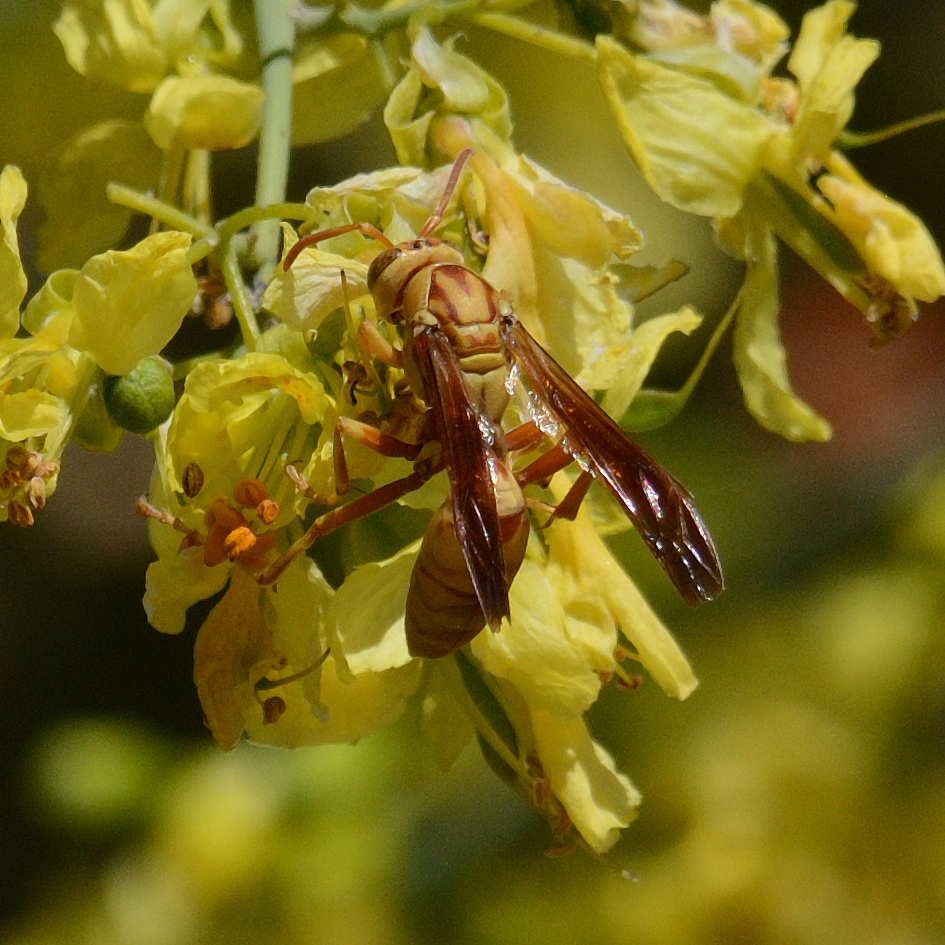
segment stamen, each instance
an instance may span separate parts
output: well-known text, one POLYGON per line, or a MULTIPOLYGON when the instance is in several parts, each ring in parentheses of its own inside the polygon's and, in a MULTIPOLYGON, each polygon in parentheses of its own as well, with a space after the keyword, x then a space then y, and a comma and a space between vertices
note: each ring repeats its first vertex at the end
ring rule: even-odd
POLYGON ((268 490, 260 481, 254 478, 248 477, 237 483, 233 493, 236 503, 244 508, 255 508, 261 503, 269 498, 268 490))
POLYGON ((265 524, 269 525, 273 523, 277 517, 279 512, 279 504, 268 498, 260 502, 256 508, 256 512, 260 520, 265 524))
POLYGON ((189 498, 193 498, 197 496, 203 487, 204 481, 204 474, 202 469, 196 462, 192 462, 187 465, 184 471, 182 478, 182 483, 184 494, 189 498))
POLYGON ((268 725, 275 724, 285 712, 287 707, 285 702, 280 696, 274 696, 267 699, 262 703, 263 713, 263 724, 268 725))
POLYGON ((249 527, 245 525, 241 525, 228 533, 224 541, 224 545, 227 556, 231 561, 246 554, 252 549, 256 542, 256 536, 249 527))
POLYGON ((15 500, 11 500, 7 507, 9 519, 12 523, 21 527, 28 527, 34 524, 34 518, 31 510, 25 505, 15 500))

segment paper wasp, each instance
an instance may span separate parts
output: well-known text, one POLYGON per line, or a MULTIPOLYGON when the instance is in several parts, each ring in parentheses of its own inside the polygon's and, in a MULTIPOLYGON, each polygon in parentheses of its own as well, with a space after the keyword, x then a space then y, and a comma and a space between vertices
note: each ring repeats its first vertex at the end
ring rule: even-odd
POLYGON ((369 267, 367 284, 380 318, 401 330, 402 351, 395 348, 366 322, 360 340, 369 354, 403 370, 412 393, 426 406, 419 443, 407 443, 366 423, 341 417, 335 432, 336 491, 339 495, 349 486, 341 436, 352 437, 384 455, 414 460, 414 472, 324 514, 258 580, 271 584, 294 557, 327 532, 381 508, 413 490, 445 467, 451 494, 428 526, 414 570, 406 606, 406 638, 411 654, 430 658, 449 654, 475 637, 487 625, 495 632, 510 614, 508 589, 523 560, 530 526, 523 487, 544 480, 576 459, 583 470, 552 516, 573 518, 594 477, 611 491, 685 600, 692 605, 714 598, 724 586, 717 553, 686 489, 640 449, 521 325, 508 300, 466 265, 457 247, 433 237, 472 150, 457 156, 439 204, 415 239, 395 245, 372 224, 357 222, 316 232, 300 239, 287 254, 283 265, 287 271, 304 248, 346 232, 359 231, 384 246, 369 267), (506 432, 502 424, 517 373, 522 376, 537 418, 506 432), (559 432, 556 443, 523 470, 513 471, 509 454, 535 446, 545 437, 536 419, 550 417, 559 432))

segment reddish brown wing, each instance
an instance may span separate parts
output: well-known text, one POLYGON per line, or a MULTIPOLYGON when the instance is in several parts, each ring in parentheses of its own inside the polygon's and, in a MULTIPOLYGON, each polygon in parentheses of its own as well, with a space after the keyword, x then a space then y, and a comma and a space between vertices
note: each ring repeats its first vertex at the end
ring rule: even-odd
POLYGON ((509 617, 509 604, 502 534, 490 464, 493 454, 484 437, 477 414, 469 402, 465 384, 454 350, 448 338, 439 329, 427 328, 415 335, 414 349, 426 389, 427 398, 435 418, 436 428, 449 478, 454 526, 486 623, 494 630, 499 630, 502 619, 509 617))
POLYGON ((583 458, 618 500, 652 552, 688 604, 695 605, 714 598, 724 587, 719 559, 712 541, 687 491, 664 469, 643 452, 521 325, 513 315, 503 320, 503 340, 523 371, 530 389, 550 411, 564 429, 567 443, 573 453, 583 458))

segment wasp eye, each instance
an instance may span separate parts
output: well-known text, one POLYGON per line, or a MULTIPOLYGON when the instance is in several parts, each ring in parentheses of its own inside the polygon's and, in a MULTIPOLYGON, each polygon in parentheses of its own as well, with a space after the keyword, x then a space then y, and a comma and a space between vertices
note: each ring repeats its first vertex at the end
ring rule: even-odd
POLYGON ((375 284, 382 273, 394 260, 400 256, 402 251, 400 247, 395 246, 384 250, 373 260, 369 268, 367 279, 367 286, 369 291, 373 291, 375 284))

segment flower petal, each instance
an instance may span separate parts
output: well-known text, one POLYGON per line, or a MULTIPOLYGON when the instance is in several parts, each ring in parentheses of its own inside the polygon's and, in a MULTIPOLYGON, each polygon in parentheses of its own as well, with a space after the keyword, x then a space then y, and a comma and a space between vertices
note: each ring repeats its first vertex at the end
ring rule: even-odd
POLYGON ((404 614, 410 579, 419 548, 418 543, 414 543, 387 560, 358 566, 348 575, 327 608, 325 616, 326 635, 337 663, 339 675, 343 680, 371 672, 375 673, 402 666, 412 661, 407 649, 404 625, 404 614))
POLYGON ((95 4, 78 0, 67 0, 60 16, 52 26, 62 45, 70 65, 82 75, 115 83, 133 92, 150 92, 165 74, 167 63, 165 51, 155 32, 149 4, 144 0, 104 0, 95 4))
POLYGON ((197 295, 197 284, 187 257, 192 237, 183 233, 168 231, 149 236, 127 251, 110 251, 92 258, 81 268, 73 293, 75 312, 72 339, 73 346, 89 352, 106 373, 120 375, 128 373, 142 358, 159 353, 177 331, 197 295))
POLYGON ((606 392, 602 404, 603 409, 619 421, 629 409, 634 398, 640 389, 667 337, 676 331, 688 335, 702 324, 702 316, 689 306, 685 306, 677 312, 658 316, 649 319, 632 332, 630 349, 624 354, 622 367, 606 392))
POLYGON ((296 54, 292 71, 293 92, 292 143, 297 146, 316 144, 337 138, 352 131, 367 120, 386 98, 386 91, 373 51, 366 38, 353 33, 343 33, 327 37, 301 50, 296 54))
POLYGON ((582 718, 564 719, 547 712, 533 711, 531 718, 537 753, 554 794, 564 806, 571 820, 586 842, 598 853, 606 852, 619 838, 620 832, 635 819, 641 796, 629 779, 617 770, 612 757, 591 737, 582 718))
POLYGON ((945 294, 945 270, 939 250, 924 224, 906 208, 868 184, 840 154, 833 154, 828 164, 829 172, 818 178, 817 187, 829 203, 825 213, 853 244, 871 272, 886 280, 902 295, 930 302, 945 294))
POLYGON ((223 597, 213 609, 197 634, 194 651, 194 679, 207 723, 217 742, 225 749, 233 749, 244 731, 244 711, 255 703, 253 687, 278 657, 270 631, 260 613, 259 598, 264 592, 250 575, 238 568, 233 570, 229 588, 223 597))
POLYGON ((855 4, 846 0, 831 0, 805 14, 799 34, 788 63, 788 69, 797 77, 800 91, 799 105, 791 133, 798 153, 823 159, 840 130, 845 127, 854 110, 854 89, 865 71, 879 55, 880 47, 876 41, 859 39, 845 34, 846 24, 855 9, 855 4))
POLYGON ((761 221, 748 222, 749 229, 760 228, 761 232, 749 237, 752 249, 746 254, 749 259, 745 282, 742 289, 734 336, 734 361, 748 409, 763 427, 792 441, 827 441, 831 435, 830 424, 818 415, 793 392, 787 375, 786 356, 778 330, 779 295, 778 272, 775 239, 761 221))
POLYGON ((21 262, 16 228, 19 217, 25 205, 27 193, 27 185, 19 169, 9 164, 0 173, 0 339, 11 338, 18 330, 20 323, 19 309, 27 290, 27 278, 21 262))
POLYGON ((155 90, 144 118, 145 127, 158 147, 165 150, 175 147, 190 149, 224 150, 244 147, 256 137, 262 117, 263 93, 259 87, 227 76, 206 74, 186 77, 172 76, 164 79, 155 90))
POLYGON ((625 140, 651 187, 662 199, 683 210, 706 216, 732 216, 740 208, 746 183, 758 167, 759 153, 775 126, 753 106, 732 99, 707 80, 659 65, 642 56, 633 54, 604 34, 597 37, 602 87, 625 140))

